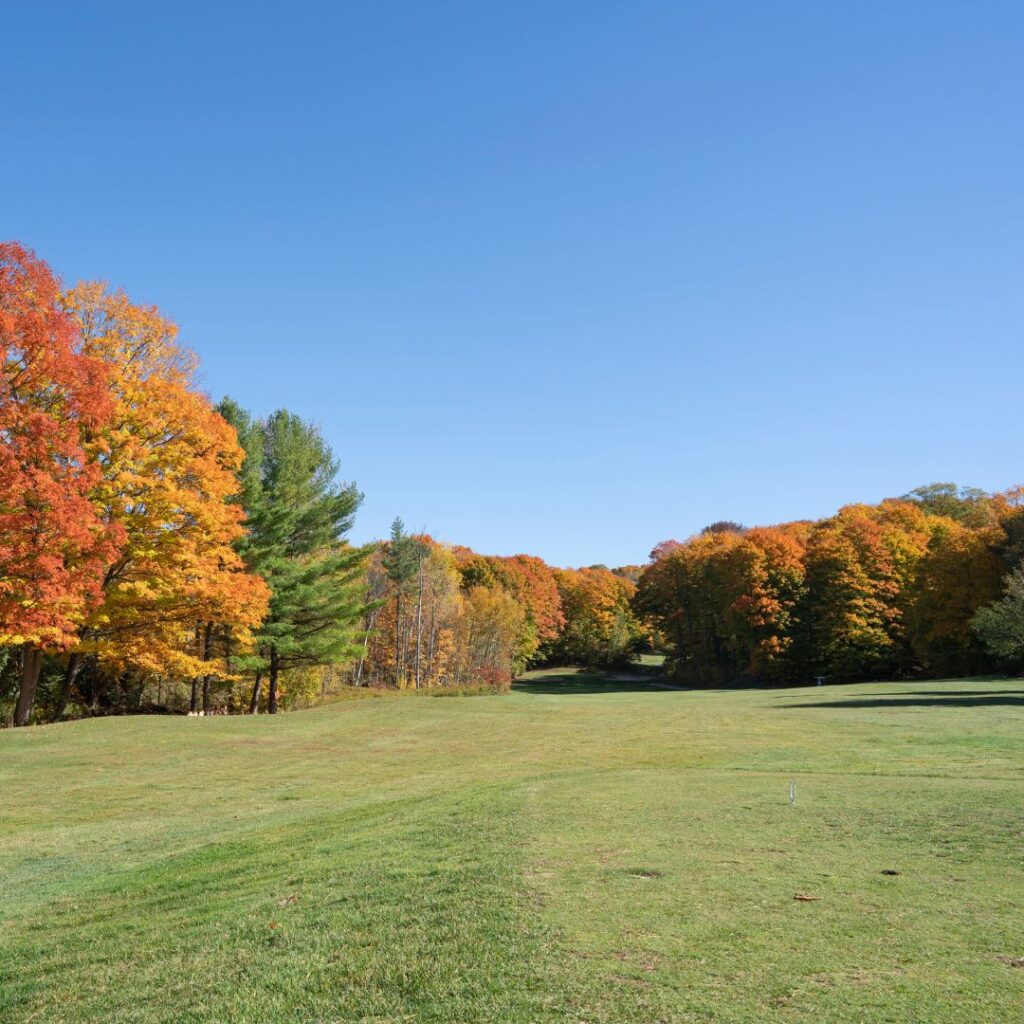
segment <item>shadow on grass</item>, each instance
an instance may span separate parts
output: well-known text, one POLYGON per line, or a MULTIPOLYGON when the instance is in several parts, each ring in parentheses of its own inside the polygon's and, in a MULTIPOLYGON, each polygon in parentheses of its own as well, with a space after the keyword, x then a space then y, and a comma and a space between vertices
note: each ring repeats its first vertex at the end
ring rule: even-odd
POLYGON ((974 689, 972 690, 908 690, 875 692, 870 695, 874 698, 879 697, 895 697, 899 698, 910 697, 965 697, 990 696, 1024 696, 1024 690, 1000 689, 988 690, 974 689))
POLYGON ((620 673, 605 673, 593 671, 569 670, 562 672, 547 672, 536 678, 524 678, 513 682, 513 691, 529 694, 560 695, 596 695, 622 692, 633 693, 642 692, 665 693, 664 676, 632 666, 620 673))
POLYGON ((841 708, 932 707, 967 707, 1024 706, 1024 692, 1006 691, 920 691, 900 694, 890 697, 885 694, 841 700, 806 701, 782 706, 783 710, 801 708, 841 708))

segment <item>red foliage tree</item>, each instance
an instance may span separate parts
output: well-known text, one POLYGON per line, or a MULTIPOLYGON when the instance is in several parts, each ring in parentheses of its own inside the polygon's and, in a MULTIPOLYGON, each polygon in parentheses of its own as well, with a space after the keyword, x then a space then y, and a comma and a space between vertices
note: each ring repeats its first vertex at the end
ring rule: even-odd
POLYGON ((47 265, 19 243, 2 243, 0 247, 0 485, 0 645, 20 645, 23 650, 22 682, 13 721, 20 726, 29 719, 44 648, 63 649, 74 643, 80 621, 101 599, 102 573, 115 554, 119 533, 102 520, 88 495, 99 476, 99 466, 87 458, 82 442, 86 434, 98 430, 113 413, 103 365, 81 354, 79 334, 73 318, 59 307, 60 284, 47 265))

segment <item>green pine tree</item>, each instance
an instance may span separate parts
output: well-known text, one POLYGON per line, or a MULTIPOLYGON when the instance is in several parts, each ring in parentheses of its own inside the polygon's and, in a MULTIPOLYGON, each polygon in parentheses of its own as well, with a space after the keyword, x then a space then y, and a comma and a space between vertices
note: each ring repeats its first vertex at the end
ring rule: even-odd
POLYGON ((241 474, 242 498, 249 530, 241 549, 252 570, 262 575, 272 592, 268 614, 257 635, 256 654, 249 664, 256 672, 251 710, 257 710, 263 673, 268 679, 268 712, 277 713, 279 702, 280 673, 291 668, 345 664, 358 656, 357 636, 361 619, 368 609, 365 599, 365 567, 371 548, 351 546, 345 539, 363 497, 353 484, 337 484, 338 462, 317 429, 284 409, 258 421, 228 399, 219 408, 235 427, 248 456, 241 474))
POLYGON ((419 539, 406 533, 403 521, 397 516, 392 525, 390 538, 381 558, 383 568, 393 588, 395 601, 395 682, 398 687, 404 684, 407 667, 407 652, 404 640, 406 629, 403 613, 404 601, 412 579, 420 575, 427 548, 419 539))

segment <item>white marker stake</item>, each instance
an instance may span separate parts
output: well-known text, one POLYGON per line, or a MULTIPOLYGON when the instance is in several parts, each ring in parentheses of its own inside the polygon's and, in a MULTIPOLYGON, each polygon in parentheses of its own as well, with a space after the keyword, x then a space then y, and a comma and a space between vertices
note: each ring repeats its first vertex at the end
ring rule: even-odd
POLYGON ((789 787, 789 801, 790 805, 795 805, 796 801, 796 793, 795 782, 791 780, 789 787))

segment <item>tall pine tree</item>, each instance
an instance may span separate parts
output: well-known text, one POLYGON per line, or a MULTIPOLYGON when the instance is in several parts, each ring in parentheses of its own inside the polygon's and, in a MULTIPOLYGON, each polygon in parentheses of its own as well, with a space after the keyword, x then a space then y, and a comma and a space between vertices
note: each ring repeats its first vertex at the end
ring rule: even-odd
MULTIPOLYGON (((427 554, 426 546, 416 537, 406 533, 403 521, 397 516, 392 525, 390 538, 382 558, 382 565, 394 592, 395 602, 395 684, 400 687, 404 686, 407 668, 407 646, 405 638, 410 626, 403 617, 404 600, 414 577, 419 577, 419 594, 417 619, 422 607, 422 566, 427 554)), ((416 685, 419 686, 419 646, 417 642, 416 655, 416 685)), ((419 632, 417 623, 417 637, 419 632)))
POLYGON ((263 674, 269 683, 267 707, 270 714, 278 711, 280 674, 295 667, 338 665, 358 657, 357 632, 365 611, 365 564, 371 549, 352 547, 345 539, 363 497, 353 485, 337 483, 339 466, 328 444, 316 428, 283 409, 264 420, 256 420, 227 398, 220 405, 221 414, 234 425, 248 456, 240 477, 249 533, 240 546, 249 566, 269 584, 271 595, 268 615, 257 634, 256 655, 249 663, 256 671, 251 710, 258 709, 263 674))

